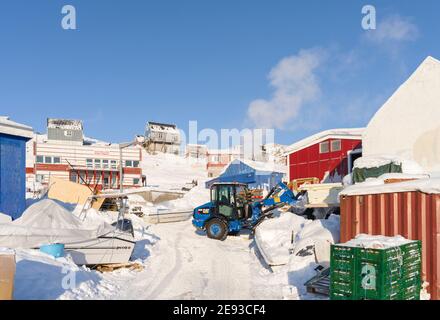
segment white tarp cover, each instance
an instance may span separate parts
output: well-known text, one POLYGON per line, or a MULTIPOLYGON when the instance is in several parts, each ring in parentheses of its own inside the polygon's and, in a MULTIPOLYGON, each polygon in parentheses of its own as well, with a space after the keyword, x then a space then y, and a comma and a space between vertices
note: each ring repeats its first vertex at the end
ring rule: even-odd
POLYGON ((0 223, 0 247, 17 248, 37 248, 43 245, 57 243, 67 244, 96 238, 112 231, 114 228, 105 223, 91 227, 85 224, 70 212, 54 201, 49 199, 44 199, 32 205, 23 213, 22 217, 10 223, 0 223))

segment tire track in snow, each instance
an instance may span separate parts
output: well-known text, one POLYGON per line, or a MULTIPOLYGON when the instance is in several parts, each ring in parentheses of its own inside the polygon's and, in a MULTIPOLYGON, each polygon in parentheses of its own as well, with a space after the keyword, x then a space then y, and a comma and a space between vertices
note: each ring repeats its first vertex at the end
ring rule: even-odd
POLYGON ((174 263, 172 268, 159 282, 151 292, 146 299, 148 300, 153 299, 158 299, 161 293, 165 291, 169 287, 177 273, 182 267, 182 259, 180 251, 177 245, 182 239, 182 232, 178 232, 177 236, 172 243, 172 245, 167 247, 174 249, 174 263))

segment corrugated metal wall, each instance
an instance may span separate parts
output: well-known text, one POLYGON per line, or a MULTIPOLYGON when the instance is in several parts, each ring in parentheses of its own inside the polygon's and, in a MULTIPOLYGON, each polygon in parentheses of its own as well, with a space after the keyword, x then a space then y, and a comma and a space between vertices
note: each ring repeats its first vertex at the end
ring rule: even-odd
POLYGON ((414 240, 421 240, 423 248, 423 280, 429 282, 428 290, 433 299, 440 300, 440 194, 427 194, 420 192, 402 192, 400 193, 379 194, 371 195, 341 196, 341 242, 345 242, 353 238, 360 233, 390 236, 401 235, 406 238, 414 240))
POLYGON ((0 212, 10 215, 14 219, 19 218, 26 208, 25 191, 25 183, 26 179, 25 170, 25 144, 27 140, 24 138, 0 134, 0 212))

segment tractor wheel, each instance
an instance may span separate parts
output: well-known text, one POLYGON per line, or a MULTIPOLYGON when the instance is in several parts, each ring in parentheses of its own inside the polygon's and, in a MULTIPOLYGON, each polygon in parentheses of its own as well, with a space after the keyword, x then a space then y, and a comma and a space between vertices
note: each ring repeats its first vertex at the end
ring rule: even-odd
POLYGON ((208 238, 223 241, 227 238, 228 234, 228 227, 227 225, 222 219, 214 218, 207 223, 206 228, 208 238))

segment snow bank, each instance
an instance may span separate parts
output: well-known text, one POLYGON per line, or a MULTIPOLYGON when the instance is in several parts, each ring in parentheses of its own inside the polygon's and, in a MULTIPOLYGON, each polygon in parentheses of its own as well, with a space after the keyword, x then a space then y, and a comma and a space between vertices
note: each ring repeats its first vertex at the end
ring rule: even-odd
POLYGON ((306 224, 303 228, 297 235, 295 239, 295 248, 293 254, 297 255, 300 251, 309 246, 314 246, 316 261, 323 265, 329 266, 330 262, 330 250, 331 244, 339 243, 340 233, 340 216, 332 215, 326 220, 316 220, 306 224))
POLYGON ((340 195, 352 196, 353 195, 379 194, 384 193, 409 192, 421 192, 429 194, 440 194, 440 178, 422 179, 412 181, 408 181, 397 183, 393 183, 385 184, 384 179, 381 177, 377 179, 367 179, 367 181, 363 183, 353 185, 341 191, 340 195))
POLYGON ((328 220, 307 220, 302 217, 290 213, 286 213, 277 218, 271 219, 264 222, 257 228, 255 236, 255 241, 260 252, 268 263, 272 261, 279 266, 272 266, 272 273, 268 274, 264 277, 267 284, 267 291, 271 286, 281 288, 281 295, 283 299, 293 300, 304 299, 317 299, 317 297, 308 294, 304 284, 309 280, 316 275, 316 269, 319 265, 328 266, 330 259, 330 245, 339 242, 339 238, 340 220, 339 216, 332 215, 328 220))
POLYGON ((356 247, 368 248, 375 249, 384 249, 389 248, 396 247, 413 242, 412 240, 408 240, 401 236, 390 237, 382 236, 373 236, 364 234, 360 234, 353 239, 341 245, 345 246, 356 247))
POLYGON ((163 210, 174 211, 192 211, 194 208, 204 204, 210 201, 210 191, 203 186, 199 185, 191 190, 187 193, 182 198, 162 203, 156 207, 159 211, 163 210))
POLYGON ((78 267, 72 262, 65 258, 55 258, 35 250, 26 250, 20 249, 16 251, 16 271, 14 293, 14 299, 19 300, 50 300, 65 299, 69 298, 74 299, 79 299, 92 298, 100 292, 105 286, 102 275, 97 272, 88 269, 84 267, 78 267))
POLYGON ((4 214, 0 212, 0 224, 4 223, 8 223, 12 221, 12 218, 8 215, 4 214))
POLYGON ((287 264, 290 257, 290 250, 292 249, 295 236, 304 226, 308 221, 304 218, 288 212, 283 214, 278 218, 270 219, 265 221, 256 229, 255 236, 255 240, 260 252, 268 265, 274 266, 287 264))
POLYGON ((332 215, 328 220, 318 220, 312 221, 288 212, 277 218, 266 220, 256 229, 255 236, 256 244, 267 264, 275 266, 288 264, 291 257, 310 246, 314 247, 316 257, 320 263, 328 263, 330 259, 330 245, 339 241, 339 231, 340 225, 339 216, 332 215))

